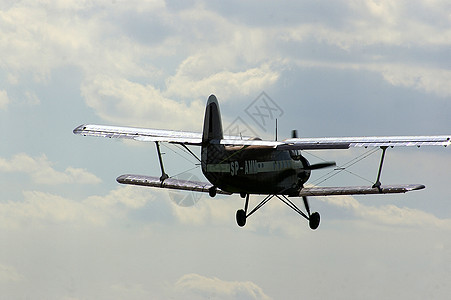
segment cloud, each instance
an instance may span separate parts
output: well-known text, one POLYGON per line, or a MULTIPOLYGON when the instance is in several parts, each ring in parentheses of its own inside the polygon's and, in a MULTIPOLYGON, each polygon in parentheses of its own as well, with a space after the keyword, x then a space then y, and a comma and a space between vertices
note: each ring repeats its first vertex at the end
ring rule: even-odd
POLYGON ((199 131, 203 117, 203 104, 199 101, 193 101, 189 103, 180 102, 164 97, 162 93, 151 85, 145 85, 124 79, 99 76, 94 80, 85 83, 82 88, 82 93, 86 99, 88 105, 96 110, 101 117, 112 122, 116 122, 121 124, 145 126, 153 127, 164 126, 164 128, 172 127, 174 129, 194 130, 199 131), (168 120, 172 121, 168 125, 168 120))
POLYGON ((383 45, 398 46, 409 45, 422 46, 426 45, 443 46, 450 45, 450 39, 451 31, 448 26, 451 22, 444 12, 445 7, 449 5, 443 2, 441 4, 421 1, 357 1, 353 2, 343 1, 335 6, 331 6, 320 12, 321 16, 335 13, 334 17, 329 20, 318 18, 316 22, 305 22, 301 20, 295 24, 290 24, 289 29, 283 37, 298 40, 312 39, 326 44, 333 45, 346 50, 350 50, 375 45, 383 45), (343 9, 337 14, 338 7, 343 9))
POLYGON ((25 92, 26 104, 32 106, 40 104, 41 102, 37 95, 35 93, 28 91, 25 92))
POLYGON ((10 100, 6 91, 4 90, 0 90, 0 109, 6 109, 8 105, 10 102, 10 100))
POLYGON ((372 67, 369 69, 378 70, 382 73, 384 79, 391 84, 395 86, 400 86, 412 88, 429 93, 432 93, 444 98, 451 96, 451 88, 448 83, 451 81, 451 71, 442 69, 432 68, 426 68, 418 66, 400 65, 391 65, 387 66, 372 67))
MULTIPOLYGON (((256 26, 242 11, 250 8, 252 3, 244 4, 236 3, 234 7, 227 9, 218 4, 200 2, 191 7, 180 8, 158 1, 133 5, 129 3, 58 1, 50 12, 45 4, 25 1, 4 10, 0 17, 5 38, 0 41, 0 50, 9 59, 2 62, 2 67, 15 82, 31 73, 36 82, 49 82, 53 70, 65 66, 75 66, 83 72, 81 90, 87 104, 103 119, 113 123, 157 127, 168 126, 167 119, 176 120, 169 125, 172 129, 188 128, 196 131, 205 100, 212 92, 225 101, 256 94, 278 84, 282 73, 302 61, 313 67, 327 67, 378 72, 390 84, 419 90, 445 97, 451 95, 448 82, 451 75, 442 64, 435 64, 437 53, 447 53, 451 34, 448 18, 439 7, 446 6, 446 2, 402 1, 394 3, 387 1, 340 2, 326 7, 319 7, 310 3, 288 4, 278 20, 272 13, 275 3, 254 3, 254 13, 261 26, 256 26), (303 17, 294 16, 292 11, 300 11, 303 17)), ((37 96, 29 93, 26 98, 33 103, 40 101, 37 96)), ((6 106, 6 98, 0 96, 0 108, 6 106)))
POLYGON ((39 184, 46 184, 50 185, 71 183, 88 184, 97 184, 101 182, 101 179, 90 173, 84 169, 69 167, 63 172, 55 170, 52 166, 53 165, 44 154, 39 157, 34 158, 24 153, 14 155, 11 159, 0 158, 0 172, 19 173, 24 173, 30 175, 33 181, 39 184))
POLYGON ((330 197, 318 197, 322 201, 345 210, 352 212, 354 216, 365 222, 372 223, 378 225, 402 227, 416 227, 439 228, 447 230, 451 230, 451 219, 446 218, 444 219, 439 218, 430 213, 425 212, 421 210, 407 207, 399 207, 395 205, 368 206, 361 203, 352 196, 332 196, 330 197))
POLYGON ((63 197, 49 193, 37 191, 25 191, 23 194, 24 201, 8 201, 0 203, 1 210, 0 227, 6 230, 11 229, 35 227, 39 228, 54 224, 73 224, 80 225, 88 223, 93 224, 102 225, 106 223, 105 212, 96 211, 81 203, 67 199, 63 197))
POLYGON ((14 267, 0 264, 0 283, 4 283, 19 282, 25 280, 24 276, 19 273, 14 267))
MULTIPOLYGON (((200 79, 196 79, 184 74, 189 66, 181 65, 175 76, 169 78, 167 82, 168 86, 168 94, 180 97, 187 95, 198 98, 213 92, 222 98, 231 99, 241 96, 255 95, 260 91, 274 84, 279 79, 279 73, 268 64, 263 64, 257 67, 248 69, 243 71, 234 72, 228 71, 212 72, 212 74, 200 79)), ((196 58, 190 56, 186 61, 193 60, 189 63, 197 66, 196 58)))
MULTIPOLYGON (((165 6, 164 2, 144 3, 137 5, 116 5, 107 2, 94 4, 69 2, 58 2, 50 12, 45 5, 25 2, 8 8, 0 16, 4 29, 5 38, 0 41, 0 49, 8 60, 2 61, 3 69, 8 71, 7 77, 19 82, 30 73, 36 82, 43 84, 51 80, 52 71, 63 66, 75 66, 83 72, 81 87, 87 104, 103 119, 122 124, 136 123, 145 126, 164 126, 169 115, 171 120, 180 120, 171 128, 193 128, 203 109, 203 103, 212 92, 225 99, 242 94, 255 94, 277 81, 278 72, 262 51, 265 40, 265 31, 247 28, 237 25, 213 12, 198 7, 184 10, 173 10, 165 6), (149 36, 144 39, 138 38, 141 31, 157 27, 168 35, 162 37, 159 31, 151 31, 149 36), (161 61, 171 61, 172 68, 162 67, 161 61), (161 39, 159 43, 148 43, 147 40, 161 39), (92 14, 97 9, 101 9, 105 14, 92 14), (211 32, 213 27, 220 35, 211 32), (178 21, 168 23, 168 18, 178 21), (1 42, 9 40, 13 43, 1 42)), ((27 92, 27 100, 35 104, 40 100, 36 95, 27 92)))
POLYGON ((223 281, 215 277, 211 278, 206 277, 196 274, 186 274, 179 279, 175 285, 180 294, 187 298, 198 299, 212 299, 210 298, 219 299, 270 299, 263 291, 262 289, 252 282, 223 281))
POLYGON ((114 223, 128 218, 128 213, 142 209, 151 201, 154 199, 154 195, 142 189, 129 186, 123 187, 121 186, 105 195, 101 196, 97 195, 90 196, 81 201, 75 200, 51 193, 39 191, 23 191, 23 201, 4 201, 0 203, 0 227, 5 228, 26 228, 30 226, 43 227, 56 224, 61 225, 67 224, 73 226, 87 228, 103 227, 109 224, 114 223))

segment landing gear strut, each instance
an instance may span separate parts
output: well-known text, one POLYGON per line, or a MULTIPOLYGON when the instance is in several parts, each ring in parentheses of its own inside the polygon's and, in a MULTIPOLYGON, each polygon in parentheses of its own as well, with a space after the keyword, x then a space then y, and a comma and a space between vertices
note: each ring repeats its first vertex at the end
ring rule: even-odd
POLYGON ((245 202, 245 206, 244 210, 242 209, 238 210, 236 213, 236 219, 238 226, 242 227, 246 224, 246 220, 248 216, 250 216, 254 211, 255 213, 255 208, 247 217, 247 212, 249 201, 249 194, 246 194, 241 193, 242 199, 243 198, 244 194, 246 198, 245 202))
POLYGON ((245 226, 247 218, 249 217, 273 198, 276 197, 282 202, 284 203, 296 212, 309 221, 309 225, 310 229, 315 230, 319 227, 320 223, 320 215, 318 212, 310 213, 310 209, 307 197, 303 196, 303 202, 305 207, 306 213, 305 213, 300 209, 289 199, 284 195, 269 195, 264 198, 251 212, 247 213, 249 202, 249 194, 246 194, 245 207, 244 209, 241 209, 236 212, 236 219, 238 226, 242 227, 245 226))

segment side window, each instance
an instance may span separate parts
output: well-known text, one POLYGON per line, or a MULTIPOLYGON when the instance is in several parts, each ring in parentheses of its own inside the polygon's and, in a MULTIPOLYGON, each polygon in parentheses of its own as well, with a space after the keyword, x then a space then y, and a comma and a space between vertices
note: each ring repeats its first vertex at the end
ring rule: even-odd
POLYGON ((290 150, 289 152, 292 159, 295 160, 300 160, 301 155, 300 150, 290 150))

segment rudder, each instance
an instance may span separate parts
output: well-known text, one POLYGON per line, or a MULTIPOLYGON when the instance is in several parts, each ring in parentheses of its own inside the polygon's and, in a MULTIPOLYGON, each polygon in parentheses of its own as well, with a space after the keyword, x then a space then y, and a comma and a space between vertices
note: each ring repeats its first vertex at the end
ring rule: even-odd
POLYGON ((221 116, 218 101, 214 95, 210 95, 207 102, 204 121, 203 133, 202 140, 202 144, 204 145, 208 144, 211 140, 219 140, 223 138, 223 133, 221 116))
POLYGON ((221 173, 211 172, 208 171, 207 165, 222 163, 226 157, 225 147, 218 142, 223 138, 223 133, 221 116, 217 98, 212 94, 208 99, 205 112, 204 124, 202 138, 201 159, 202 171, 208 180, 215 185, 222 175, 221 173))

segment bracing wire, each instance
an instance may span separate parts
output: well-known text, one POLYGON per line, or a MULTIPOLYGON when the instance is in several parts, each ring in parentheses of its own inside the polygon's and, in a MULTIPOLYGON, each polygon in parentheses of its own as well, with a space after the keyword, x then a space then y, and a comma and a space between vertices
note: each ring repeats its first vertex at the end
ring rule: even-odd
MULTIPOLYGON (((170 147, 164 144, 162 144, 163 147, 171 151, 177 155, 190 163, 194 165, 194 167, 192 167, 186 170, 171 176, 169 177, 171 178, 175 178, 181 175, 192 171, 198 168, 201 165, 196 162, 194 162, 190 159, 176 151, 170 147)), ((182 148, 183 147, 177 147, 180 149, 185 153, 191 155, 187 150, 182 148)), ((175 144, 175 145, 179 146, 176 144, 175 144)))
MULTIPOLYGON (((378 151, 379 151, 379 148, 373 148, 356 157, 342 165, 337 167, 331 171, 312 182, 312 184, 316 185, 320 185, 321 184, 344 171, 361 179, 368 182, 372 183, 372 181, 351 171, 347 169, 354 165, 372 155, 378 151)), ((316 155, 313 154, 309 152, 306 152, 309 154, 321 160, 325 161, 325 160, 316 155)))
MULTIPOLYGON (((181 155, 181 154, 163 143, 161 145, 165 148, 171 151, 180 157, 192 164, 196 165, 197 163, 198 162, 194 162, 190 159, 185 156, 181 155)), ((180 147, 177 148, 181 149, 184 153, 189 154, 186 150, 180 147)), ((174 145, 178 146, 177 144, 174 145)), ((191 157, 191 154, 190 155, 191 157)))

